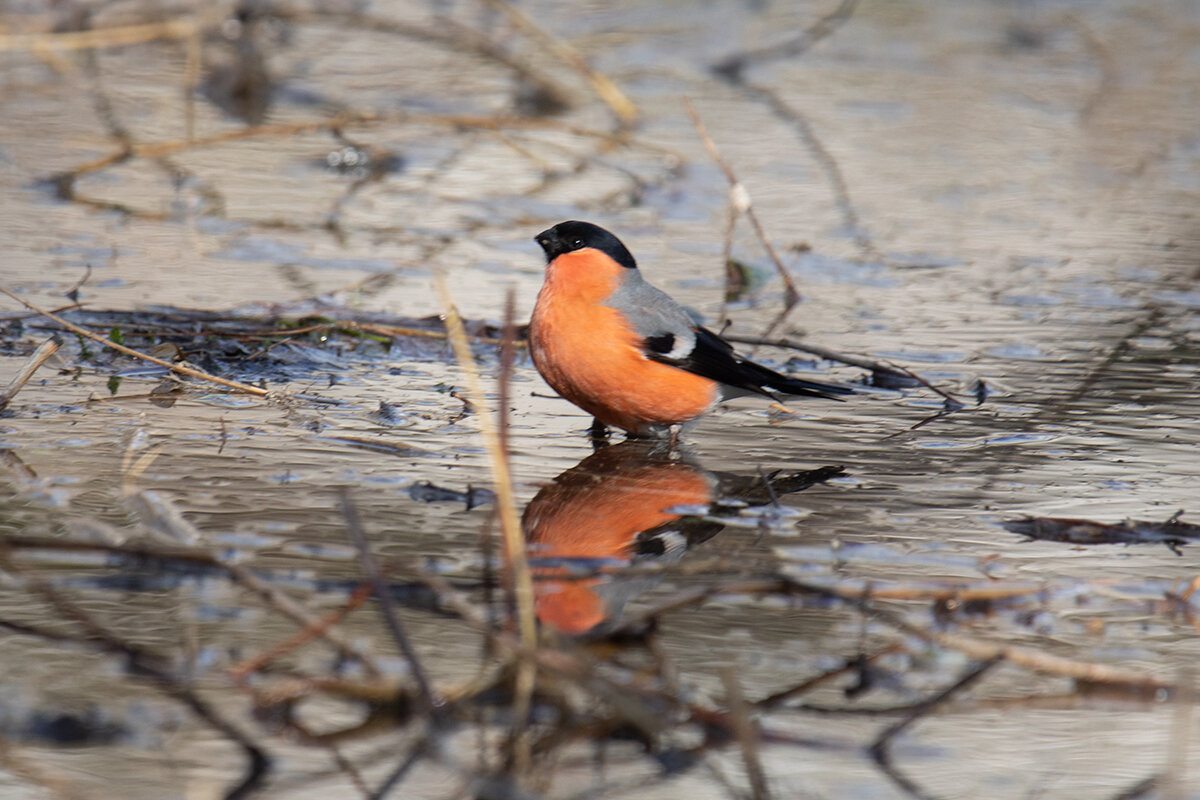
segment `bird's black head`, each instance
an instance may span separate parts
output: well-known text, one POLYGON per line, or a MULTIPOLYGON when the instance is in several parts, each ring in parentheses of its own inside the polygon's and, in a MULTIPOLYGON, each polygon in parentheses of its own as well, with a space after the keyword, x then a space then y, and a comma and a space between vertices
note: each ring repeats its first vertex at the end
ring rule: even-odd
POLYGON ((625 268, 636 269, 637 265, 631 253, 616 236, 604 229, 591 223, 579 221, 567 221, 558 224, 538 234, 534 239, 545 251, 548 262, 565 253, 586 248, 593 248, 604 253, 625 268))

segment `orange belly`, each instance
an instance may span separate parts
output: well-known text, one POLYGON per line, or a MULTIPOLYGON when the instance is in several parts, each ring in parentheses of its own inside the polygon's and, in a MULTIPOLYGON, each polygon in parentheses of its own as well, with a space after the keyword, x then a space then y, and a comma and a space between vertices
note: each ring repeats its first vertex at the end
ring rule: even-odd
POLYGON ((694 419, 711 409, 718 400, 718 386, 714 381, 644 357, 639 342, 619 311, 595 303, 561 302, 554 287, 548 283, 540 293, 528 333, 533 361, 544 378, 558 393, 604 423, 636 434, 694 419))

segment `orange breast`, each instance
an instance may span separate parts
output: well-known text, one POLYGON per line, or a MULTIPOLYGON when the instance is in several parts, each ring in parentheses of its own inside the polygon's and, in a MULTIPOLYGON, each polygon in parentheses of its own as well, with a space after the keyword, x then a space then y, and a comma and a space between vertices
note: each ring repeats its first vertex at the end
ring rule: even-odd
POLYGON ((621 313, 602 304, 616 289, 620 266, 585 249, 560 256, 550 265, 531 320, 530 345, 533 361, 547 382, 560 394, 604 423, 637 433, 651 426, 671 425, 693 419, 708 411, 717 401, 717 384, 709 379, 645 358, 636 334, 621 313))

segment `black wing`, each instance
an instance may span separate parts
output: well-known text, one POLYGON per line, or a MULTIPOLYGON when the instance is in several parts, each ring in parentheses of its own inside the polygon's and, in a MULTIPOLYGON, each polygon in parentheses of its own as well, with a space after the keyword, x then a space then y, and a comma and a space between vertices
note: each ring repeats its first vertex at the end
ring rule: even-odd
POLYGON ((695 346, 687 355, 677 358, 667 357, 676 342, 673 334, 647 337, 644 341, 644 348, 648 358, 683 369, 745 392, 772 397, 772 391, 794 395, 839 399, 841 395, 853 394, 854 390, 847 387, 786 376, 737 355, 730 344, 706 328, 695 327, 695 346))

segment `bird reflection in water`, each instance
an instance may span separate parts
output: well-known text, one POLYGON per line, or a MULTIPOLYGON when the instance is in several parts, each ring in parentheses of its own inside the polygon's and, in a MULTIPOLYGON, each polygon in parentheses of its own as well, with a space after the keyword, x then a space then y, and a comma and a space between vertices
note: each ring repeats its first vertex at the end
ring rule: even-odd
POLYGON ((798 491, 843 473, 840 467, 768 476, 720 475, 704 469, 691 459, 654 442, 631 440, 598 450, 539 491, 526 508, 522 522, 535 583, 535 610, 540 621, 562 633, 574 635, 599 632, 604 621, 619 613, 627 601, 657 581, 658 576, 622 577, 610 569, 652 560, 657 563, 676 561, 691 547, 715 536, 727 525, 709 513, 736 514, 736 507, 770 504, 777 495, 798 491))

